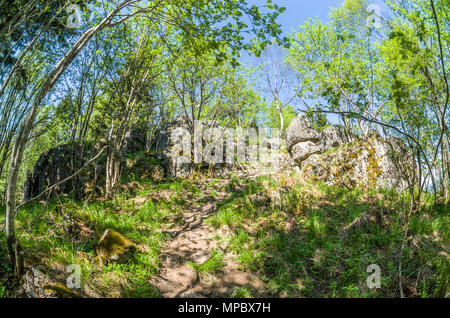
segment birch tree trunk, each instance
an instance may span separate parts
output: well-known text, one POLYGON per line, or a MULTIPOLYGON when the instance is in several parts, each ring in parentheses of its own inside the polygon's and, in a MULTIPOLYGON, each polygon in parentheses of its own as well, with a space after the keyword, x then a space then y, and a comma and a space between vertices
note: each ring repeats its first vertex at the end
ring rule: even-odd
POLYGON ((282 109, 278 100, 277 98, 276 103, 277 110, 280 120, 280 128, 279 137, 281 140, 284 129, 284 121, 282 109))
POLYGON ((124 8, 137 1, 124 1, 113 10, 96 26, 86 31, 61 59, 52 70, 40 88, 33 102, 29 112, 25 120, 21 126, 14 142, 10 157, 8 180, 6 192, 6 237, 8 250, 11 264, 16 275, 20 275, 23 271, 23 261, 20 252, 20 246, 15 235, 16 194, 18 176, 26 144, 41 103, 59 78, 93 36, 102 29, 108 26, 114 17, 124 8))

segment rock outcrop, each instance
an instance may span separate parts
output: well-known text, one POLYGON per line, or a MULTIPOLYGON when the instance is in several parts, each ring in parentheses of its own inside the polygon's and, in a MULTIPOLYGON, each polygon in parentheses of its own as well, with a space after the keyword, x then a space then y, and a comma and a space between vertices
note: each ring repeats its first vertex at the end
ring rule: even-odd
POLYGON ((306 116, 300 113, 292 122, 286 131, 286 146, 292 157, 299 166, 312 155, 321 153, 333 147, 338 147, 343 144, 351 141, 350 137, 346 132, 344 128, 339 126, 330 126, 326 128, 321 132, 318 132, 312 125, 306 116))
MULTIPOLYGON (((24 188, 24 199, 35 197, 48 187, 53 185, 63 180, 73 174, 72 166, 76 166, 81 167, 85 161, 81 147, 77 146, 71 147, 70 145, 64 144, 51 149, 40 156, 34 167, 33 173, 28 173, 27 179, 24 188)), ((76 178, 70 180, 55 187, 50 194, 50 196, 72 192, 75 188, 79 191, 83 191, 85 182, 89 179, 89 173, 83 173, 76 178)), ((83 153, 87 153, 86 149, 83 153)))
POLYGON ((370 132, 367 138, 352 138, 348 135, 343 127, 335 126, 329 126, 320 133, 313 128, 306 116, 298 115, 286 131, 286 139, 287 147, 293 159, 300 168, 303 175, 324 182, 352 188, 358 185, 368 185, 386 188, 392 188, 402 191, 408 186, 403 174, 414 169, 414 160, 402 141, 394 138, 384 139, 375 131, 370 132))
MULTIPOLYGON (((47 188, 72 175, 90 159, 96 155, 105 143, 93 147, 87 144, 83 147, 77 145, 63 144, 49 150, 41 154, 35 165, 32 173, 28 172, 27 178, 24 187, 24 198, 25 200, 36 196, 47 188)), ((49 195, 51 197, 63 194, 73 193, 80 198, 88 196, 91 192, 99 192, 100 187, 104 185, 105 168, 104 159, 102 164, 95 165, 91 164, 74 178, 55 187, 49 195)), ((131 154, 145 149, 145 132, 138 129, 132 129, 126 136, 122 153, 122 158, 131 154)), ((145 169, 150 171, 149 175, 160 172, 154 164, 151 169, 145 169)), ((145 160, 134 165, 137 167, 145 160)), ((100 162, 103 160, 99 157, 100 162)))
POLYGON ((292 147, 302 142, 307 142, 316 143, 320 141, 320 133, 316 131, 310 122, 305 115, 299 115, 293 119, 290 125, 286 130, 286 146, 289 151, 291 151, 292 147))
POLYGON ((207 128, 206 130, 202 130, 202 145, 201 149, 203 158, 202 163, 194 163, 194 151, 195 149, 193 132, 188 120, 183 117, 178 117, 158 130, 155 135, 155 151, 159 154, 158 159, 160 159, 164 168, 166 176, 171 177, 179 177, 184 178, 189 176, 196 170, 209 173, 216 177, 222 177, 228 175, 241 166, 236 163, 230 164, 226 162, 225 147, 226 149, 226 136, 225 131, 216 126, 206 126, 206 122, 203 123, 203 128, 207 128), (222 148, 223 154, 222 158, 214 163, 208 163, 205 159, 208 154, 212 159, 215 155, 213 148, 208 152, 209 143, 214 140, 214 136, 207 136, 207 129, 217 129, 214 133, 221 137, 216 140, 224 140, 223 144, 220 142, 216 145, 222 148), (185 148, 181 147, 184 144, 188 146, 185 148))
POLYGON ((125 156, 139 151, 145 149, 146 133, 144 130, 135 128, 126 133, 125 137, 124 144, 122 151, 122 155, 125 156))
POLYGON ((181 153, 181 149, 174 149, 180 142, 181 138, 188 136, 188 141, 191 142, 189 125, 187 120, 182 117, 178 117, 177 119, 165 125, 155 133, 155 150, 160 154, 158 159, 160 159, 164 168, 166 176, 171 177, 188 177, 191 173, 193 169, 193 166, 191 162, 190 153, 183 157, 181 153))

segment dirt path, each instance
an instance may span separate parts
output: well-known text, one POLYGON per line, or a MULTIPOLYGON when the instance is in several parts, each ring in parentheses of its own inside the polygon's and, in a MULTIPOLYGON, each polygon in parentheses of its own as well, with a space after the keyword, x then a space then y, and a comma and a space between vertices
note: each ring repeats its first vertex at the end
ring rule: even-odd
MULTIPOLYGON (((226 234, 219 230, 215 230, 208 224, 203 221, 214 214, 217 208, 217 204, 227 198, 229 194, 223 189, 229 182, 225 179, 220 181, 214 189, 216 196, 202 205, 192 205, 183 213, 184 225, 171 230, 173 238, 163 249, 163 261, 159 275, 152 283, 159 290, 162 297, 229 297, 237 287, 251 286, 257 296, 259 290, 262 290, 262 284, 253 274, 239 270, 235 260, 236 256, 227 252, 227 243, 216 240, 217 233, 222 236, 226 234), (210 258, 213 248, 221 251, 224 256, 225 266, 222 272, 210 277, 203 277, 196 274, 189 261, 198 264, 202 264, 210 258)), ((211 190, 206 187, 202 190, 207 198, 211 190)))

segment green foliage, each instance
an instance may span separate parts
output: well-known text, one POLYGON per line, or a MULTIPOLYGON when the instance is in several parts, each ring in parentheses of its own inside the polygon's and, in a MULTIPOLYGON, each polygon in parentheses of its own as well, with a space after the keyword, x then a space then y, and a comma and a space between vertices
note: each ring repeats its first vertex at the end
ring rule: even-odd
MULTIPOLYGON (((347 115, 348 119, 358 118, 356 114, 372 114, 376 117, 382 104, 378 97, 381 92, 380 85, 384 78, 376 72, 379 61, 379 57, 374 49, 377 44, 377 40, 367 26, 368 13, 366 9, 368 4, 366 0, 346 0, 341 8, 335 9, 330 14, 331 21, 327 24, 317 21, 310 20, 300 27, 300 31, 291 35, 292 44, 288 54, 288 60, 297 72, 299 80, 298 91, 302 98, 317 101, 317 109, 345 112, 352 112, 356 115, 347 115)), ((316 118, 321 122, 319 126, 323 125, 323 118, 316 118)), ((371 125, 366 122, 362 125, 371 125)))
MULTIPOLYGON (((445 158, 448 148, 448 89, 444 74, 448 77, 449 10, 448 1, 434 0, 435 13, 428 0, 386 2, 395 15, 379 31, 367 27, 367 0, 346 0, 341 7, 331 11, 329 23, 311 19, 287 40, 281 37, 281 27, 276 21, 283 8, 267 0, 263 9, 244 0, 175 0, 158 2, 159 7, 153 8, 153 2, 141 1, 121 12, 120 16, 142 9, 122 23, 104 28, 72 59, 52 88, 52 94, 43 99, 24 152, 23 164, 19 165, 18 202, 22 199, 21 189, 27 176, 42 153, 58 145, 72 143, 87 147, 106 142, 120 154, 123 143, 121 139, 132 128, 144 129, 153 142, 162 127, 177 117, 216 120, 220 125, 235 128, 257 127, 262 124, 274 128, 281 126, 275 103, 267 105, 255 85, 255 70, 242 67, 237 60, 243 49, 258 56, 269 45, 275 43, 289 48, 287 60, 298 76, 297 96, 318 105, 313 109, 339 113, 347 128, 363 134, 373 126, 360 116, 366 116, 386 126, 385 135, 401 137, 411 147, 424 176, 431 177, 436 185, 436 198, 448 178, 448 163, 445 158), (248 42, 243 35, 250 25, 255 36, 248 42)), ((199 205, 216 198, 218 210, 206 221, 216 230, 224 226, 233 233, 224 238, 241 269, 256 273, 263 282, 267 293, 276 296, 313 297, 398 297, 398 263, 402 256, 402 276, 416 288, 420 297, 443 297, 448 292, 449 263, 444 251, 450 239, 447 197, 441 203, 428 192, 411 187, 411 192, 403 195, 382 189, 346 189, 314 182, 289 186, 265 175, 253 181, 232 176, 226 189, 230 196, 223 200, 217 187, 221 180, 215 179, 207 184, 209 196, 205 196, 198 180, 180 179, 151 180, 142 174, 125 173, 121 179, 123 191, 108 200, 99 199, 83 202, 74 199, 72 194, 26 205, 17 214, 17 236, 26 252, 37 256, 44 266, 81 264, 83 289, 103 297, 157 297, 159 292, 149 283, 160 269, 162 246, 171 236, 164 231, 170 226, 184 224, 183 212, 194 199, 199 205), (94 262, 96 242, 107 228, 116 230, 146 250, 132 257, 128 263, 99 266, 94 262), (370 291, 365 284, 367 264, 382 265, 382 289, 370 291), (420 192, 422 196, 415 212, 406 220, 404 211, 420 192), (270 202, 270 193, 281 189, 282 206, 270 202), (381 212, 381 221, 358 222, 368 215, 374 219, 381 212), (88 234, 73 233, 77 225, 86 229, 88 234)), ((0 191, 3 200, 11 148, 38 90, 57 61, 64 55, 81 32, 97 25, 116 5, 113 1, 74 1, 83 7, 85 24, 81 30, 69 30, 63 25, 68 13, 61 9, 65 1, 38 1, 34 11, 26 11, 26 1, 0 1, 0 87, 5 87, 0 94, 0 191), (33 45, 27 48, 40 30, 45 30, 33 45), (10 83, 4 82, 12 69, 10 83), (14 17, 23 17, 16 25, 14 17), (54 17, 49 26, 41 28, 54 17)), ((189 263, 198 275, 218 275, 225 267, 225 253, 213 250, 210 258, 203 264, 189 263)), ((115 161, 139 161, 146 166, 161 164, 149 144, 149 149, 115 161)), ((328 126, 327 116, 308 107, 306 114, 316 128, 321 130, 328 126)), ((251 297, 256 291, 244 285, 235 289, 230 296, 240 298, 251 297)), ((283 126, 287 128, 297 112, 289 105, 282 109, 283 126)), ((0 298, 6 294, 10 284, 0 279, 0 298)), ((3 261, 0 274, 12 270, 3 261)), ((5 207, 0 205, 0 221, 4 221, 5 207)), ((4 246, 5 234, 0 231, 0 241, 4 246)))
POLYGON ((242 286, 244 287, 235 288, 233 292, 231 297, 234 298, 251 298, 253 292, 251 287, 242 286))
MULTIPOLYGON (((121 292, 123 296, 134 297, 156 297, 159 293, 147 282, 157 273, 160 263, 160 252, 162 244, 168 239, 167 235, 161 233, 161 228, 174 219, 180 211, 172 202, 165 200, 155 202, 148 200, 140 206, 136 206, 130 193, 123 192, 110 201, 85 203, 75 201, 69 198, 60 198, 52 200, 46 207, 36 204, 27 205, 18 216, 17 221, 19 228, 26 230, 21 232, 20 237, 23 247, 32 253, 43 255, 45 259, 64 264, 80 264, 81 268, 83 289, 92 289, 104 296, 108 295, 108 283, 117 286, 109 292, 121 292), (96 243, 107 228, 114 229, 135 243, 146 246, 145 252, 136 254, 128 264, 111 264, 99 269, 94 260, 96 243), (81 240, 69 234, 66 229, 71 226, 73 218, 77 220, 95 232, 81 240), (56 213, 58 205, 63 207, 63 215, 56 213), (117 285, 123 279, 127 280, 123 287, 117 285)), ((165 187, 154 183, 146 184, 142 183, 140 193, 147 195, 165 187)), ((174 181, 170 188, 185 189, 182 183, 178 184, 174 181)))
POLYGON ((306 113, 305 114, 306 116, 310 121, 314 128, 319 129, 317 130, 322 130, 329 126, 327 118, 325 114, 321 113, 320 110, 314 110, 310 108, 308 108, 306 113), (318 111, 320 112, 316 112, 317 111, 318 111))
POLYGON ((211 257, 202 264, 197 264, 193 262, 189 262, 189 265, 194 269, 197 274, 202 274, 208 276, 210 276, 218 273, 223 269, 225 265, 224 261, 224 257, 222 253, 221 253, 215 249, 213 249, 211 253, 211 257))
MULTIPOLYGON (((293 186, 284 196, 282 209, 271 205, 258 205, 253 202, 251 193, 263 193, 280 186, 276 181, 264 178, 249 183, 242 196, 234 196, 224 203, 209 221, 216 227, 229 226, 233 231, 229 246, 243 270, 254 271, 264 281, 267 292, 273 296, 306 297, 398 297, 395 278, 398 273, 398 263, 396 259, 399 247, 404 238, 405 227, 399 213, 408 203, 408 198, 403 198, 396 192, 372 189, 367 192, 358 188, 349 191, 342 188, 313 183, 293 186), (371 290, 366 287, 366 269, 369 264, 379 264, 382 268, 382 289, 371 290), (385 210, 387 205, 389 210, 384 216, 382 227, 376 223, 367 223, 349 230, 343 230, 370 211, 385 210), (370 198, 381 198, 374 201, 370 198)), ((417 278, 426 282, 424 288, 417 287, 418 292, 430 297, 442 294, 446 283, 445 272, 448 265, 440 255, 444 242, 448 241, 448 216, 437 214, 434 205, 426 205, 423 210, 412 217, 410 225, 412 240, 420 238, 428 242, 421 245, 405 249, 402 260, 403 275, 414 281, 419 267, 423 273, 429 273, 417 278), (423 268, 424 260, 433 260, 423 268), (434 233, 435 238, 431 238, 428 233, 434 233)))
MULTIPOLYGON (((268 108, 266 112, 266 116, 267 120, 265 123, 266 127, 275 128, 280 128, 280 118, 276 108, 276 106, 274 102, 272 102, 270 106, 268 108)), ((296 117, 297 113, 292 105, 287 105, 282 111, 284 123, 284 128, 290 127, 289 126, 292 120, 296 117)))

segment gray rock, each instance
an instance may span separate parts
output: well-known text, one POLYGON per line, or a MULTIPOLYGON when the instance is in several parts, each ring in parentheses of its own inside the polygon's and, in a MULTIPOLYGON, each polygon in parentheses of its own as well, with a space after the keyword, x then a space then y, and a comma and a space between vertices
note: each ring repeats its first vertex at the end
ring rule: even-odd
MULTIPOLYGON (((179 177, 184 178, 190 176, 194 169, 198 169, 210 173, 216 177, 223 177, 228 175, 239 167, 239 163, 226 163, 226 145, 227 140, 225 132, 221 128, 216 125, 212 126, 208 126, 206 122, 203 123, 203 133, 202 137, 208 141, 203 140, 202 148, 202 152, 203 159, 202 163, 194 163, 194 146, 192 138, 193 133, 190 127, 189 121, 182 117, 178 117, 157 131, 155 141, 155 149, 158 153, 163 165, 167 177, 179 177), (214 149, 212 142, 217 139, 224 140, 218 143, 216 147, 221 147, 223 151, 222 158, 216 161, 214 149), (184 151, 181 146, 183 136, 187 136, 185 140, 187 147, 184 151), (216 139, 214 136, 221 137, 216 139), (207 163, 209 162, 216 162, 218 163, 207 163), (212 159, 210 161, 206 158, 212 159)), ((238 146, 234 141, 227 141, 231 143, 231 148, 234 149, 238 146)))
MULTIPOLYGON (((79 167, 85 162, 85 158, 81 158, 81 148, 76 145, 73 149, 68 145, 60 145, 42 154, 41 154, 34 167, 33 173, 28 172, 27 179, 24 186, 24 199, 28 199, 36 196, 47 188, 68 177, 73 173, 71 166, 72 162, 75 162, 79 167)), ((75 190, 82 190, 83 186, 81 177, 87 175, 80 175, 80 177, 72 179, 54 188, 50 193, 50 197, 61 194, 69 193, 75 190)))
POLYGON ((141 150, 145 149, 145 143, 146 133, 144 130, 140 129, 132 129, 132 130, 127 133, 126 132, 122 154, 124 156, 134 153, 141 150))
MULTIPOLYGON (((72 146, 69 144, 60 145, 41 154, 35 165, 32 173, 28 172, 27 178, 24 187, 24 200, 34 197, 39 194, 47 188, 72 175, 87 161, 96 155, 104 145, 104 143, 94 147, 87 145, 83 147, 76 145, 72 146)), ((105 173, 105 165, 98 165, 95 172, 93 163, 87 167, 78 175, 74 178, 54 188, 48 197, 53 197, 59 195, 74 192, 77 197, 81 198, 88 194, 88 192, 97 191, 98 186, 103 186, 103 180, 105 173), (96 174, 97 176, 97 184, 93 185, 96 174)), ((125 143, 122 152, 123 156, 145 149, 145 132, 138 129, 133 129, 125 136, 125 143)))
POLYGON ((319 143, 315 143, 311 141, 306 141, 304 142, 300 142, 294 145, 290 151, 291 155, 295 162, 299 165, 310 156, 314 154, 321 153, 323 148, 321 144, 319 143))
POLYGON ((181 149, 174 149, 179 144, 180 140, 184 134, 190 134, 190 128, 189 121, 182 117, 178 117, 173 121, 165 125, 156 132, 155 137, 155 150, 160 153, 159 158, 161 161, 165 171, 165 175, 168 177, 188 177, 191 173, 193 169, 193 166, 191 162, 190 153, 186 154, 183 152, 184 157, 180 156, 181 149))
POLYGON ((298 143, 307 141, 318 142, 320 139, 320 135, 318 131, 316 131, 310 122, 304 114, 301 114, 294 118, 289 126, 286 131, 286 146, 289 151, 292 147, 298 143))
POLYGON ((365 185, 396 189, 403 192, 408 186, 404 175, 414 173, 414 161, 411 153, 400 139, 392 138, 384 140, 377 131, 371 131, 366 138, 360 138, 354 143, 350 143, 352 140, 343 127, 331 126, 323 130, 318 139, 311 125, 307 123, 308 119, 303 116, 298 116, 293 123, 287 130, 286 137, 289 153, 304 175, 331 184, 342 185, 349 188, 359 185, 365 185), (330 152, 326 151, 332 148, 337 148, 330 152))
POLYGON ((347 143, 351 141, 350 137, 345 130, 345 128, 341 126, 329 126, 322 131, 321 136, 321 140, 322 148, 324 151, 329 149, 330 148, 338 147, 345 143, 347 143))

